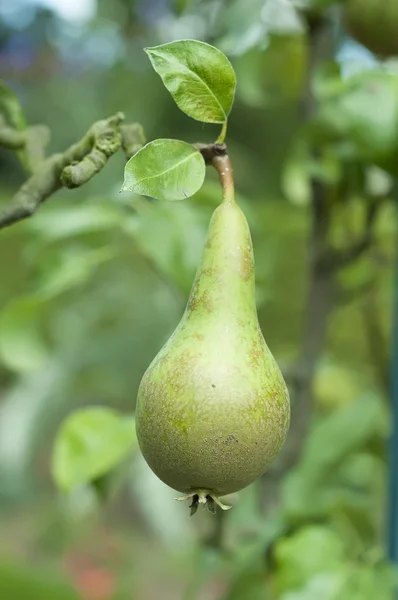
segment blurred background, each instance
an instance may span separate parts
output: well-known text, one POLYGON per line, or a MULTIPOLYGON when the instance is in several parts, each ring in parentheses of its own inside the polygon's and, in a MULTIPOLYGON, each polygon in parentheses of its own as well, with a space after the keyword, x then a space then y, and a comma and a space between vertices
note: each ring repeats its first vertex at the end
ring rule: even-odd
MULTIPOLYGON (((170 335, 181 317, 200 256, 209 218, 220 199, 219 183, 209 169, 203 189, 188 201, 168 204, 120 193, 126 159, 119 151, 96 177, 76 191, 60 190, 32 218, 0 232, 0 595, 5 600, 46 599, 115 600, 265 600, 392 600, 397 577, 386 553, 388 533, 388 439, 393 421, 389 395, 395 240, 395 175, 398 168, 398 60, 380 58, 350 36, 341 5, 321 0, 294 3, 277 0, 0 0, 0 69, 2 78, 16 92, 29 124, 44 123, 52 130, 48 153, 61 151, 82 137, 95 121, 123 110, 127 121, 142 124, 147 140, 170 137, 192 142, 214 142, 219 127, 197 123, 180 112, 152 68, 142 48, 182 38, 195 38, 216 45, 230 57, 239 81, 227 137, 240 203, 251 225, 255 252, 259 320, 267 342, 286 376, 292 400, 292 427, 284 450, 265 477, 241 492, 231 512, 215 516, 201 510, 191 519, 186 504, 173 501, 175 494, 149 471, 134 443, 117 465, 79 483, 66 494, 57 490, 52 473, 53 449, 58 432, 77 410, 101 405, 128 419, 133 414, 138 386, 146 367, 170 335)), ((6 205, 26 177, 16 154, 0 147, 0 204, 6 205)), ((101 440, 89 426, 85 434, 101 452, 101 440)))

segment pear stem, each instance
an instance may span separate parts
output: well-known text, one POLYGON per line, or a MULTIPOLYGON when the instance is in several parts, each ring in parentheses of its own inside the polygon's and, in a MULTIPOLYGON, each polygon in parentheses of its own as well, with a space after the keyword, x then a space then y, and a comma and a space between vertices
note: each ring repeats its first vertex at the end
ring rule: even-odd
POLYGON ((212 164, 218 172, 223 192, 223 202, 230 203, 235 203, 235 195, 234 184, 233 171, 231 161, 227 153, 220 156, 214 156, 212 159, 212 164))

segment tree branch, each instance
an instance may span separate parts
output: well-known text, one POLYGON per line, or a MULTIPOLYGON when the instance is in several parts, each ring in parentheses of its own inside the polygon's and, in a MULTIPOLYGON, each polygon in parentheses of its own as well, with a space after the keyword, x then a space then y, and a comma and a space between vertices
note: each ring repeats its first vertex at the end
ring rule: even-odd
MULTIPOLYGON (((312 228, 309 241, 308 284, 302 337, 299 358, 295 368, 291 369, 287 382, 291 397, 291 423, 286 442, 279 455, 262 478, 262 495, 260 502, 262 510, 267 514, 278 505, 283 477, 299 461, 313 414, 313 405, 312 382, 315 368, 324 347, 327 330, 328 317, 334 300, 333 287, 334 283, 331 271, 323 271, 318 268, 320 257, 324 256, 327 246, 327 233, 330 223, 330 210, 325 183, 313 178, 311 182, 312 196, 311 200, 312 228)), ((312 117, 316 109, 315 101, 311 89, 311 80, 318 63, 332 54, 330 27, 329 21, 320 20, 311 24, 309 35, 309 64, 301 108, 303 120, 306 121, 312 117)), ((316 156, 317 149, 313 150, 316 156)))
POLYGON ((29 173, 34 172, 40 163, 44 160, 45 154, 45 148, 49 142, 50 138, 50 130, 44 125, 34 125, 22 130, 18 130, 9 125, 0 114, 0 146, 12 150, 16 151, 25 169, 29 173))
POLYGON ((45 159, 45 150, 50 140, 51 135, 48 127, 44 125, 33 125, 25 130, 25 143, 22 160, 26 169, 29 173, 33 173, 42 163, 45 159))
POLYGON ((373 229, 377 214, 381 204, 381 200, 370 199, 368 201, 368 208, 366 217, 366 221, 362 237, 353 243, 348 248, 340 249, 329 248, 324 254, 319 257, 317 268, 323 271, 336 271, 352 263, 361 256, 371 247, 373 240, 373 229))
POLYGON ((144 131, 142 126, 138 123, 134 123, 130 124, 122 124, 120 128, 122 137, 122 148, 125 154, 128 159, 132 157, 146 142, 144 131))
POLYGON ((49 130, 44 126, 39 125, 28 128, 22 132, 13 129, 0 123, 0 144, 9 148, 23 151, 23 161, 28 171, 33 173, 21 187, 9 204, 0 214, 0 230, 34 214, 43 202, 63 186, 72 189, 84 185, 105 166, 110 157, 122 147, 129 159, 145 142, 142 126, 135 124, 122 125, 125 116, 120 112, 111 117, 94 123, 82 139, 68 148, 62 153, 57 153, 45 159, 44 149, 49 139, 49 130))
POLYGON ((2 125, 0 128, 0 145, 8 149, 14 150, 18 150, 24 147, 26 142, 26 138, 24 132, 18 131, 6 125, 2 125))
POLYGON ((79 142, 70 147, 62 156, 62 161, 59 165, 61 169, 60 178, 60 183, 66 187, 71 189, 79 187, 87 182, 104 167, 108 159, 120 148, 122 139, 119 126, 125 117, 122 113, 117 113, 116 115, 106 120, 99 121, 92 126, 84 138, 79 142))

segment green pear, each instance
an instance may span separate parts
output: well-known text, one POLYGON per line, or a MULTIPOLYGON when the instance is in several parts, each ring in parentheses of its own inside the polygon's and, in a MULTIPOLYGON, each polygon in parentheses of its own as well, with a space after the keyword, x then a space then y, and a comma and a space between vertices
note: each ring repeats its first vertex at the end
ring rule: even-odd
POLYGON ((290 411, 288 391, 280 371, 264 340, 258 321, 255 299, 255 279, 252 241, 247 221, 231 193, 227 193, 212 217, 203 254, 183 317, 173 334, 152 362, 144 375, 139 388, 136 417, 137 436, 143 456, 156 475, 166 484, 199 502, 219 502, 218 498, 245 488, 263 473, 281 448, 289 427, 290 411))
POLYGON ((387 57, 398 55, 398 0, 347 0, 344 4, 344 12, 345 22, 350 34, 358 41, 378 56, 387 57))

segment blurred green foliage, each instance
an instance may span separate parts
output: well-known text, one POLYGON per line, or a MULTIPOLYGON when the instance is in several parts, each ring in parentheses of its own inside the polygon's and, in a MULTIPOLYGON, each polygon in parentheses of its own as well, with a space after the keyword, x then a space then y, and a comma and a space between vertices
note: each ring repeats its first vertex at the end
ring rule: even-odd
MULTIPOLYGON (((283 477, 281 501, 272 513, 263 515, 262 496, 268 491, 258 482, 243 491, 222 524, 225 553, 211 547, 215 519, 204 513, 190 520, 186 508, 173 500, 175 494, 153 476, 137 451, 126 457, 124 440, 112 429, 112 436, 85 422, 72 457, 66 461, 68 483, 80 483, 63 496, 57 492, 50 472, 56 434, 91 410, 112 414, 123 430, 133 412, 141 375, 180 320, 200 255, 209 219, 221 196, 214 175, 208 171, 204 186, 191 200, 169 204, 120 193, 125 160, 118 153, 101 173, 80 190, 58 192, 32 219, 0 232, 0 390, 0 596, 6 598, 76 598, 121 600, 163 598, 242 600, 392 599, 396 580, 394 569, 385 561, 386 445, 390 420, 385 374, 388 370, 392 304, 395 215, 391 174, 396 175, 398 102, 396 62, 370 64, 367 52, 346 40, 335 22, 335 60, 325 62, 311 80, 318 107, 313 119, 303 127, 300 108, 308 70, 308 46, 304 19, 287 2, 194 0, 170 2, 100 1, 95 14, 88 21, 71 22, 38 8, 30 20, 22 21, 24 3, 15 1, 15 17, 1 24, 0 39, 5 78, 20 98, 29 123, 46 123, 53 133, 49 151, 58 151, 79 138, 94 121, 122 109, 129 120, 142 122, 148 139, 170 137, 189 141, 215 141, 219 126, 200 125, 179 112, 151 68, 142 47, 191 36, 217 45, 231 57, 238 79, 237 95, 228 130, 228 143, 234 166, 239 200, 251 226, 255 251, 259 318, 266 340, 282 367, 299 361, 307 299, 312 177, 326 185, 331 216, 328 237, 339 250, 363 234, 369 198, 381 200, 370 250, 338 272, 336 294, 328 317, 326 341, 318 358, 309 393, 313 392, 316 406, 300 462, 283 477), (121 472, 107 471, 119 451, 121 472), (314 158, 310 149, 315 139, 323 151, 314 158), (76 590, 62 589, 65 577, 76 590)), ((0 150, 0 203, 4 205, 25 177, 14 154, 0 150)))

